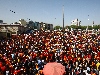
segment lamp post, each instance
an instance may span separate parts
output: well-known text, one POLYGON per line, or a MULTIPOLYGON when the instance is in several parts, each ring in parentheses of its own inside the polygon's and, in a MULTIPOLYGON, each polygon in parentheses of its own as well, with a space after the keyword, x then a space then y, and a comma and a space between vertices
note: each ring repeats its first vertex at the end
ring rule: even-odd
POLYGON ((64 45, 64 41, 65 43, 64 38, 64 31, 65 33, 64 26, 64 4, 63 6, 63 47, 64 45))
POLYGON ((64 4, 63 6, 63 32, 64 30, 64 4))

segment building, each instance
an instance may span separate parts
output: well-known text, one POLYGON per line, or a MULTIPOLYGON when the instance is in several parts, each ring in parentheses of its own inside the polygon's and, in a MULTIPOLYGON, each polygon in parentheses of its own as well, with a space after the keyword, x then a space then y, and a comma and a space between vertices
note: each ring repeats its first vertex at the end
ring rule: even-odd
POLYGON ((53 24, 47 24, 46 29, 49 30, 53 30, 53 24))
POLYGON ((0 20, 1 25, 3 22, 3 20, 0 20))
POLYGON ((53 30, 53 24, 50 24, 41 22, 40 25, 41 28, 39 29, 49 30, 53 30))
POLYGON ((40 26, 41 27, 39 22, 34 22, 34 29, 40 30, 40 26))
POLYGON ((0 24, 0 37, 10 37, 11 35, 15 35, 24 33, 25 32, 29 29, 28 28, 23 26, 19 24, 9 24, 11 25, 5 24, 0 24))
POLYGON ((24 19, 20 19, 19 22, 22 26, 27 26, 27 23, 24 19))
POLYGON ((40 30, 43 29, 43 22, 41 22, 40 25, 40 30))
POLYGON ((32 24, 28 24, 28 27, 39 30, 53 30, 53 24, 49 24, 41 22, 42 23, 36 22, 32 22, 32 24))
POLYGON ((53 24, 50 24, 50 30, 53 30, 53 24))
POLYGON ((46 23, 41 22, 40 25, 40 29, 45 30, 46 23))
POLYGON ((75 25, 80 26, 81 25, 81 21, 80 21, 77 19, 71 21, 71 25, 75 25))
POLYGON ((27 24, 27 27, 31 29, 34 29, 34 22, 33 21, 29 21, 27 24))

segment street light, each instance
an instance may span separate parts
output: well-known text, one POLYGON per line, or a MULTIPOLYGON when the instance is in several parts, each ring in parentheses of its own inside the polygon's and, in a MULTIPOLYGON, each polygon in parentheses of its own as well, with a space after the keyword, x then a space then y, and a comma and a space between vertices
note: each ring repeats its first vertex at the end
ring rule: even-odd
POLYGON ((64 30, 65 32, 64 27, 64 4, 63 7, 63 46, 65 41, 64 40, 64 30))
POLYGON ((64 36, 64 4, 63 6, 63 38, 64 36))

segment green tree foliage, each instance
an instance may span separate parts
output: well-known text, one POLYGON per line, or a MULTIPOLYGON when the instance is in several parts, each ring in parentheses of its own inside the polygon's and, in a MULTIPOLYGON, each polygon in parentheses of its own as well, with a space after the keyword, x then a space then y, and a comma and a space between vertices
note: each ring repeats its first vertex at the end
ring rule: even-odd
POLYGON ((62 27, 60 26, 55 26, 54 29, 59 30, 57 29, 62 29, 62 27))
POLYGON ((95 25, 94 24, 93 29, 98 30, 96 29, 100 29, 100 25, 95 25))
POLYGON ((92 26, 88 26, 88 29, 91 30, 92 30, 92 26))
POLYGON ((68 26, 68 29, 71 30, 71 28, 72 27, 68 26))
MULTIPOLYGON (((80 26, 73 25, 69 26, 65 26, 65 30, 67 27, 70 31, 72 27, 74 29, 79 29, 86 30, 87 26, 80 26)), ((88 26, 89 31, 90 30, 95 29, 95 30, 100 29, 100 25, 94 25, 92 28, 92 24, 91 26, 88 26)))
POLYGON ((77 27, 78 26, 74 25, 69 26, 74 29, 77 29, 77 27))
POLYGON ((71 27, 69 26, 65 26, 65 29, 69 28, 67 29, 71 30, 71 27))
POLYGON ((82 29, 82 26, 77 26, 78 29, 82 29))
POLYGON ((88 27, 86 26, 81 26, 81 29, 84 30, 88 27))

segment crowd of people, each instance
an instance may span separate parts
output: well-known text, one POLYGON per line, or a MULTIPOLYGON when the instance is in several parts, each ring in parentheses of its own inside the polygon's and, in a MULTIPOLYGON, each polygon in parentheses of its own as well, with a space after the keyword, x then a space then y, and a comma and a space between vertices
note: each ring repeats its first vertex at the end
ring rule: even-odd
POLYGON ((65 65, 66 74, 64 75, 88 75, 86 74, 95 75, 100 75, 100 32, 98 31, 91 33, 93 32, 79 31, 66 31, 64 32, 60 30, 52 31, 40 31, 34 30, 33 33, 25 34, 21 34, 10 37, 12 38, 0 40, 0 73, 2 73, 2 75, 43 75, 43 72, 42 72, 44 65, 45 65, 49 62, 56 62, 61 63, 64 67, 65 65))

